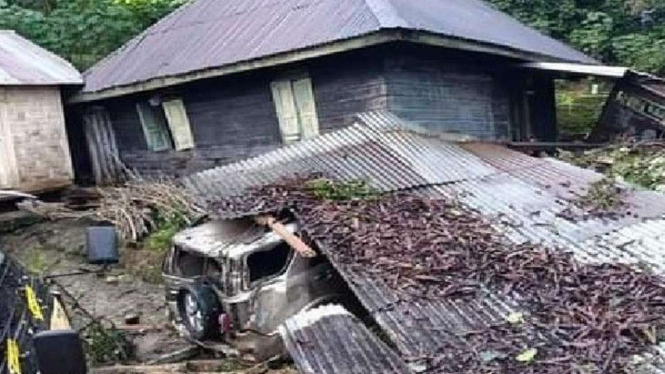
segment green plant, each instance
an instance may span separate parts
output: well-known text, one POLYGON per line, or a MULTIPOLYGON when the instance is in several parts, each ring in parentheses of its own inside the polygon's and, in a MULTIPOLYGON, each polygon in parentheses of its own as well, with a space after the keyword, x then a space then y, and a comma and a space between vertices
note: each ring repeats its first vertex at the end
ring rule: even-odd
POLYGON ((305 190, 315 196, 316 198, 326 200, 347 200, 370 199, 375 198, 379 196, 379 192, 370 186, 365 181, 359 180, 344 182, 336 181, 324 178, 311 180, 305 183, 305 190))
POLYGON ((564 88, 557 91, 556 99, 557 105, 557 122, 560 133, 569 135, 586 134, 590 133, 596 125, 602 112, 605 103, 607 99, 607 95, 591 95, 574 90, 564 88))
POLYGON ((49 266, 46 260, 44 253, 42 249, 38 247, 34 247, 27 249, 26 254, 24 257, 24 264, 29 271, 36 274, 40 274, 44 272, 49 266))
POLYGON ((134 36, 182 4, 183 0, 56 0, 12 1, 0 0, 0 28, 16 30, 20 34, 67 59, 80 69, 85 69, 117 48, 134 36))
POLYGON ((99 365, 113 363, 123 362, 129 359, 132 353, 131 347, 124 335, 116 329, 104 327, 101 323, 94 323, 85 329, 83 336, 84 346, 88 359, 92 365, 99 365))
POLYGON ((168 213, 160 212, 155 213, 154 227, 151 234, 144 240, 143 246, 147 249, 159 252, 163 252, 169 249, 171 245, 173 237, 181 230, 187 226, 188 222, 185 214, 178 211, 168 213))

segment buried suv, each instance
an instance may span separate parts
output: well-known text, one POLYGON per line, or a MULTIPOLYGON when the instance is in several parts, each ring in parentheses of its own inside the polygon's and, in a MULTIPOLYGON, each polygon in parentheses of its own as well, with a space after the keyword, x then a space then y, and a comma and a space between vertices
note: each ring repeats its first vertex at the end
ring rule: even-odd
POLYGON ((349 293, 344 282, 325 257, 314 252, 297 237, 298 225, 292 222, 284 224, 274 221, 266 226, 250 219, 212 221, 179 233, 174 238, 172 249, 165 259, 163 268, 170 318, 182 334, 200 345, 227 353, 232 352, 262 360, 284 353, 283 344, 277 331, 279 326, 297 313, 333 302, 344 302, 349 293))

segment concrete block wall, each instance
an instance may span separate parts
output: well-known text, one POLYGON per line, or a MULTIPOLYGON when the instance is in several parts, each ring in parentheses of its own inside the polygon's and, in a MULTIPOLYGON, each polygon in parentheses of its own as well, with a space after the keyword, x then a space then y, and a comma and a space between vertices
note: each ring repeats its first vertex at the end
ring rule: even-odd
POLYGON ((64 113, 59 87, 44 87, 20 86, 4 88, 2 92, 2 103, 3 119, 10 128, 19 177, 19 189, 24 191, 35 192, 61 187, 70 183, 73 178, 73 172, 65 125, 64 113))

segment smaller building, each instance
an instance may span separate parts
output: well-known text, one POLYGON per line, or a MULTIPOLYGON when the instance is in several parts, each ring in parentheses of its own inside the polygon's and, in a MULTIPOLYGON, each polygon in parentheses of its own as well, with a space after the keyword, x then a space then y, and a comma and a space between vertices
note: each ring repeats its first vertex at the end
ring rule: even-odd
POLYGON ((12 31, 0 31, 0 190, 9 189, 25 192, 40 192, 62 188, 73 182, 73 171, 65 123, 61 91, 64 87, 83 85, 82 76, 70 63, 27 40, 12 31))

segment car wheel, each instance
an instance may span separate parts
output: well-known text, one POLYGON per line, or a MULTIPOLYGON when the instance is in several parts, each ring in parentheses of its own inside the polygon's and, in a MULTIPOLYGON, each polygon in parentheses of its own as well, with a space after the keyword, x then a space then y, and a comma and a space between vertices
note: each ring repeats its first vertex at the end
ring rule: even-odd
POLYGON ((209 285, 194 285, 180 290, 178 294, 177 305, 179 316, 183 324, 192 338, 199 341, 202 341, 219 335, 219 325, 218 318, 222 310, 216 294, 209 285))

